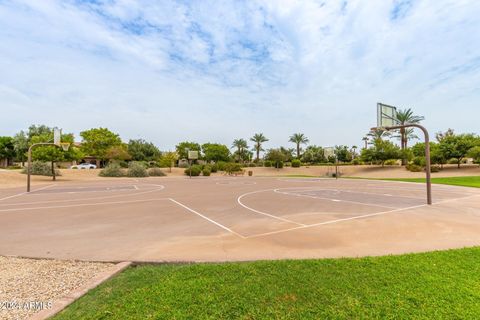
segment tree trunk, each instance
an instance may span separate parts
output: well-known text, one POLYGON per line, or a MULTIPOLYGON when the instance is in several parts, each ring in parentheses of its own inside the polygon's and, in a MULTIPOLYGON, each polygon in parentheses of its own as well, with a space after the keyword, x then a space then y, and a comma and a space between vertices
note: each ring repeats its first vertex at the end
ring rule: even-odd
POLYGON ((257 164, 259 162, 259 158, 260 146, 257 145, 256 152, 256 158, 257 164))
POLYGON ((300 159, 300 146, 298 142, 297 145, 297 159, 300 159))
POLYGON ((54 162, 52 160, 51 164, 52 176, 52 180, 55 181, 56 181, 56 177, 55 172, 54 162))

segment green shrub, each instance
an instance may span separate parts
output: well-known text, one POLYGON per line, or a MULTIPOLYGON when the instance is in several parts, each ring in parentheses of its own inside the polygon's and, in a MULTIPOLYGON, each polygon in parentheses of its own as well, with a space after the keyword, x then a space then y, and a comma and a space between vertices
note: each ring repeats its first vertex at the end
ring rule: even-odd
POLYGON ((441 170, 440 166, 434 165, 435 166, 431 166, 431 172, 434 173, 439 172, 441 170))
POLYGON ((291 166, 295 168, 299 168, 301 165, 302 164, 300 160, 296 159, 293 159, 291 162, 291 166))
POLYGON ((252 163, 249 163, 249 167, 256 167, 256 164, 254 162, 250 162, 252 163))
POLYGON ((272 165, 276 168, 280 169, 284 167, 284 162, 282 161, 277 161, 279 162, 274 162, 272 165))
POLYGON ((406 168, 407 170, 413 172, 421 172, 423 170, 422 166, 417 165, 413 163, 411 163, 406 166, 406 168))
POLYGON ((129 164, 125 161, 122 160, 122 161, 115 162, 118 163, 121 168, 128 168, 129 164))
POLYGON ((356 158, 352 160, 352 164, 355 165, 359 165, 363 164, 359 158, 356 158))
POLYGON ((290 162, 285 162, 284 165, 286 167, 291 167, 292 165, 292 163, 290 162))
POLYGON ((149 176, 148 172, 146 168, 146 164, 142 162, 137 162, 133 161, 129 163, 128 171, 127 172, 127 176, 132 177, 147 177, 149 176))
POLYGON ((451 158, 453 159, 450 159, 446 162, 449 164, 458 164, 458 160, 455 158, 451 158))
POLYGON ((227 164, 227 162, 222 161, 218 161, 217 163, 217 167, 218 171, 225 171, 225 168, 227 164))
POLYGON ((151 176, 166 176, 166 175, 160 168, 156 167, 152 168, 151 167, 148 171, 148 175, 151 176))
POLYGON ((385 165, 391 166, 398 165, 398 160, 396 159, 388 159, 390 160, 386 160, 384 164, 385 165))
POLYGON ((99 176, 106 177, 121 177, 125 176, 125 172, 124 171, 118 163, 110 163, 104 168, 100 171, 99 176))
POLYGON ((273 163, 273 162, 269 160, 265 160, 263 164, 264 164, 265 167, 272 167, 273 163))
POLYGON ((185 169, 184 174, 190 176, 190 170, 191 172, 191 176, 199 176, 202 171, 201 166, 197 165, 193 165, 189 168, 185 169))
POLYGON ((12 165, 8 166, 4 169, 11 170, 16 170, 21 169, 23 168, 19 165, 12 165))
MULTIPOLYGON (((31 171, 31 175, 52 176, 52 173, 51 164, 49 163, 38 161, 33 161, 32 164, 31 171)), ((61 176, 61 174, 59 170, 55 169, 55 175, 57 176, 61 176)), ((22 173, 27 173, 27 168, 22 169, 22 173)))
POLYGON ((213 164, 211 167, 211 171, 212 173, 216 173, 218 170, 218 166, 217 164, 213 164))
POLYGON ((420 166, 422 167, 426 165, 426 161, 425 157, 414 157, 413 160, 413 164, 418 165, 416 166, 420 166))
POLYGON ((205 176, 210 176, 211 174, 211 168, 209 166, 205 166, 202 171, 202 175, 205 176))
POLYGON ((225 167, 225 172, 229 174, 242 171, 242 165, 238 163, 228 163, 225 167))

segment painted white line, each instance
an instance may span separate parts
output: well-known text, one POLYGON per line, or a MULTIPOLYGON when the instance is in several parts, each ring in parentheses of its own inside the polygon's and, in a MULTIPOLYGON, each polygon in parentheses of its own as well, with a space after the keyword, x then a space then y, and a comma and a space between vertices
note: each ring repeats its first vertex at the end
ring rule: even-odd
POLYGON ((242 235, 223 225, 209 218, 204 215, 185 205, 171 198, 169 198, 169 200, 180 206, 189 211, 212 223, 221 228, 244 239, 245 239, 245 236, 242 235))
POLYGON ((384 205, 371 204, 348 200, 333 199, 331 198, 314 196, 301 194, 277 191, 282 189, 275 189, 274 192, 280 194, 288 195, 291 196, 306 197, 316 199, 339 202, 343 202, 356 204, 366 206, 380 207, 384 208, 397 209, 396 207, 392 207, 384 205))
POLYGON ((305 224, 300 223, 290 220, 277 216, 264 212, 249 207, 242 203, 242 198, 246 196, 258 193, 270 191, 273 191, 273 189, 268 189, 264 190, 260 190, 247 193, 241 195, 237 198, 237 202, 238 204, 246 209, 256 213, 270 217, 281 221, 290 223, 295 224, 301 226, 305 226, 305 224))
MULTIPOLYGON (((275 190, 292 190, 297 191, 295 190, 303 191, 306 189, 305 191, 334 191, 339 193, 343 192, 347 193, 368 194, 366 195, 383 196, 381 195, 389 196, 394 196, 389 194, 384 194, 372 192, 358 191, 354 189, 355 190, 351 190, 345 189, 349 187, 342 187, 341 189, 330 187, 332 188, 324 187, 320 188, 304 187, 297 187, 293 188, 280 188, 275 190)), ((415 197, 398 195, 394 195, 396 197, 403 198, 418 199, 422 200, 426 197, 415 197)), ((414 191, 418 191, 416 190, 411 190, 414 191)))
MULTIPOLYGON (((286 232, 300 229, 304 229, 319 226, 325 225, 354 220, 383 215, 398 212, 425 207, 428 207, 427 203, 420 205, 397 209, 369 214, 333 220, 302 226, 286 229, 279 230, 265 233, 258 234, 246 237, 247 239, 260 237, 272 235, 286 232)), ((480 196, 480 195, 475 195, 459 198, 446 200, 435 203, 433 206, 443 203, 452 202, 456 200, 460 200, 475 197, 480 196)))
POLYGON ((5 204, 0 204, 0 207, 11 206, 32 205, 40 204, 53 203, 57 203, 74 202, 90 200, 100 200, 116 198, 120 197, 124 197, 137 196, 163 190, 164 189, 163 185, 162 188, 150 190, 142 192, 137 193, 123 194, 116 195, 104 197, 99 197, 81 198, 77 199, 55 200, 45 201, 29 202, 15 203, 9 204, 11 203, 5 204))
POLYGON ((76 207, 93 206, 108 205, 125 204, 132 203, 147 202, 158 201, 169 200, 169 198, 157 198, 153 199, 149 199, 135 200, 126 201, 104 202, 92 203, 88 203, 69 205, 50 206, 38 207, 17 208, 7 209, 0 209, 0 212, 11 212, 18 211, 39 210, 46 209, 69 208, 76 207))
MULTIPOLYGON (((9 199, 23 195, 28 194, 30 193, 27 192, 23 192, 18 194, 13 195, 3 198, 0 199, 0 201, 9 199)), ((31 194, 35 193, 35 192, 49 188, 55 186, 53 185, 47 185, 49 186, 42 187, 38 189, 34 190, 29 194, 31 194)))

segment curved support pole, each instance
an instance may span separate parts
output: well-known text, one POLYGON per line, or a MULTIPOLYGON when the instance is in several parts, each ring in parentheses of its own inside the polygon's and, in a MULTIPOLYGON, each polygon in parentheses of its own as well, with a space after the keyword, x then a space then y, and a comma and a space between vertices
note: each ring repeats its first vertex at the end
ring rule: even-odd
MULTIPOLYGON (((424 133, 425 139, 425 150, 426 170, 426 176, 427 198, 427 204, 430 205, 432 204, 432 197, 431 174, 431 166, 430 145, 430 141, 429 134, 426 128, 421 125, 417 124, 412 124, 406 123, 408 124, 388 127, 383 128, 388 131, 393 130, 411 127, 415 127, 420 129, 424 133)), ((371 129, 376 129, 375 127, 371 129)))

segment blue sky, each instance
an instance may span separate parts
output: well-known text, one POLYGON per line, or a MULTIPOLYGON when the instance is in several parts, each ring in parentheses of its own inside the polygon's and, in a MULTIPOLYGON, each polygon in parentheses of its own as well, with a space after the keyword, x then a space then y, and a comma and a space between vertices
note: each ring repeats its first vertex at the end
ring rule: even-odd
POLYGON ((123 139, 144 138, 157 144, 164 150, 172 149, 178 141, 218 142, 230 145, 234 138, 248 138, 257 132, 263 132, 270 140, 266 147, 288 145, 288 135, 297 132, 304 132, 313 144, 326 146, 335 144, 362 145, 361 138, 376 123, 375 106, 378 101, 403 107, 412 107, 417 113, 426 117, 425 123, 432 133, 452 127, 458 132, 480 132, 480 1, 454 0, 293 1, 129 1, 20 1, 0 0, 0 135, 11 135, 33 123, 62 127, 64 131, 78 133, 84 129, 102 126, 119 133, 123 139))

